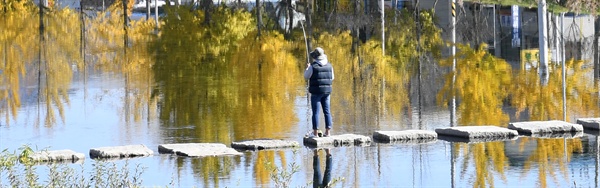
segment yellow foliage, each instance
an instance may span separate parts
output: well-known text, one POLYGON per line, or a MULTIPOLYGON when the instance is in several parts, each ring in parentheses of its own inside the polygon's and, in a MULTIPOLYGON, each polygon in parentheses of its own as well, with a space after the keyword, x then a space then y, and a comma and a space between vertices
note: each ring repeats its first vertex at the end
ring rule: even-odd
POLYGON ((33 4, 33 1, 25 0, 5 0, 0 2, 0 10, 5 10, 0 12, 0 15, 3 15, 18 14, 22 16, 23 13, 30 13, 33 11, 38 9, 36 5, 33 4))

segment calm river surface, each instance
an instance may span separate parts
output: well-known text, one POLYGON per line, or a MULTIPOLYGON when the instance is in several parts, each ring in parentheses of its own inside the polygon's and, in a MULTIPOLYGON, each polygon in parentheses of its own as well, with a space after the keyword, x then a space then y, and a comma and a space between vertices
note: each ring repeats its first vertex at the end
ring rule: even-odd
MULTIPOLYGON (((141 177, 144 186, 213 187, 273 187, 275 183, 270 178, 269 165, 275 165, 289 172, 295 164, 298 168, 289 181, 292 187, 313 186, 315 170, 324 175, 327 161, 324 150, 315 151, 309 148, 256 151, 243 151, 243 156, 189 158, 157 153, 158 144, 183 143, 223 143, 227 145, 234 141, 265 138, 295 140, 302 144, 302 137, 310 128, 310 111, 307 100, 306 83, 301 76, 304 69, 303 42, 288 42, 278 33, 268 33, 257 43, 250 34, 226 30, 222 39, 188 38, 174 27, 165 26, 159 37, 132 30, 129 43, 124 45, 122 33, 104 33, 100 30, 87 29, 85 46, 80 40, 79 21, 76 16, 73 22, 48 22, 46 40, 40 41, 38 27, 20 29, 16 21, 2 24, 34 39, 4 37, 6 46, 15 47, 1 52, 5 66, 1 71, 0 93, 0 149, 14 151, 26 144, 34 148, 56 150, 67 149, 86 154, 84 169, 91 172, 94 162, 88 155, 90 148, 136 144, 143 144, 155 151, 153 156, 127 160, 132 171, 138 163, 146 169, 141 177), (56 36, 53 31, 74 28, 73 35, 56 36)), ((552 63, 549 78, 541 78, 534 68, 522 68, 523 61, 494 58, 483 48, 459 47, 455 85, 452 85, 448 58, 433 58, 429 53, 422 56, 389 56, 384 63, 378 57, 382 49, 372 42, 365 43, 361 58, 350 54, 351 38, 348 31, 330 34, 325 33, 314 44, 323 47, 335 69, 334 89, 331 100, 334 121, 333 134, 351 133, 371 136, 376 130, 430 130, 457 125, 462 126, 493 125, 506 127, 509 122, 537 120, 563 120, 563 103, 567 106, 566 121, 571 122, 584 117, 600 117, 599 86, 592 73, 590 61, 582 57, 567 62, 567 92, 563 101, 561 65, 552 63), (451 93, 456 95, 457 106, 451 106, 451 93)), ((598 187, 600 172, 599 131, 587 131, 573 138, 544 138, 522 137, 511 141, 466 143, 438 140, 427 143, 375 143, 365 146, 331 148, 331 177, 336 187, 598 187)), ((519 54, 514 48, 502 52, 510 58, 519 54)), ((37 20, 37 15, 14 17, 37 20)), ((95 28, 95 21, 91 19, 86 27, 95 28)), ((46 166, 38 166, 40 173, 45 174, 46 166)), ((175 23, 183 27, 200 25, 175 23)), ((125 160, 114 160, 120 166, 125 160)))

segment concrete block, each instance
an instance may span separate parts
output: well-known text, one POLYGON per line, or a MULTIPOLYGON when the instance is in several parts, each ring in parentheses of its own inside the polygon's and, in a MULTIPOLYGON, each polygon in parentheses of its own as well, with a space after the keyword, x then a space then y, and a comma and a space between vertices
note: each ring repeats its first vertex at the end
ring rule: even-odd
POLYGON ((345 134, 341 135, 334 135, 327 137, 306 137, 302 140, 306 146, 320 148, 318 147, 330 146, 332 145, 336 147, 339 146, 366 146, 370 145, 371 141, 371 138, 367 136, 352 134, 345 134))
POLYGON ((75 162, 86 159, 85 158, 85 154, 81 153, 77 153, 71 150, 54 150, 50 151, 42 151, 36 152, 32 154, 29 156, 32 161, 39 162, 75 162))
POLYGON ((159 153, 175 154, 179 156, 197 157, 220 156, 241 155, 243 154, 234 149, 230 148, 223 144, 219 143, 180 143, 176 144, 162 144, 158 146, 159 153))
POLYGON ((258 150, 269 149, 284 148, 295 147, 299 147, 299 143, 296 141, 283 140, 269 139, 261 139, 257 140, 252 140, 237 142, 232 142, 231 147, 236 149, 245 150, 258 150))
POLYGON ((133 157, 137 157, 153 155, 153 151, 143 145, 127 145, 123 146, 107 147, 94 148, 90 149, 89 153, 91 158, 115 158, 119 157, 122 158, 133 157))
POLYGON ((464 138, 471 140, 489 141, 496 140, 511 139, 518 136, 518 131, 512 130, 506 128, 495 126, 462 126, 458 127, 439 128, 434 131, 439 135, 438 138, 442 136, 442 135, 446 136, 450 136, 464 138))
MULTIPOLYGON (((414 143, 418 143, 418 141, 429 142, 433 140, 437 139, 437 135, 438 134, 433 131, 421 130, 405 130, 401 131, 375 131, 373 135, 373 139, 376 141, 386 143, 401 141, 405 141, 409 142, 410 141, 414 143)), ((397 142, 400 143, 402 142, 397 142)))
POLYGON ((578 119, 577 120, 577 124, 581 124, 584 128, 600 130, 600 118, 580 118, 578 119))
POLYGON ((517 130, 520 134, 529 135, 540 133, 551 133, 574 132, 583 132, 583 126, 578 124, 570 123, 562 121, 552 120, 554 121, 539 121, 519 122, 509 123, 508 129, 517 130))

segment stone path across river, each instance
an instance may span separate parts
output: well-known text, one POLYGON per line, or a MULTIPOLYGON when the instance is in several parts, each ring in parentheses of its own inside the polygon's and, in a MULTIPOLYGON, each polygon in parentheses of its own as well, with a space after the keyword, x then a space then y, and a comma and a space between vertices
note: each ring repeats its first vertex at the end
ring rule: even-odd
MULTIPOLYGON (((600 118, 579 118, 577 124, 560 121, 540 121, 518 122, 509 123, 508 128, 493 126, 464 126, 439 128, 434 131, 422 130, 380 131, 374 131, 372 138, 382 143, 406 144, 417 143, 417 144, 434 142, 438 140, 443 140, 451 142, 483 142, 513 140, 521 134, 539 138, 575 138, 583 136, 584 126, 587 134, 595 134, 600 135, 600 118)), ((244 150, 255 150, 281 148, 298 147, 298 142, 286 140, 268 139, 258 139, 231 143, 231 148, 221 143, 188 143, 162 144, 157 147, 160 154, 174 154, 180 156, 200 157, 213 156, 230 156, 243 155, 235 149, 244 150)), ((372 142, 371 137, 354 134, 344 134, 325 137, 303 137, 303 145, 313 148, 347 146, 369 146, 372 142)), ((123 158, 153 155, 153 151, 142 145, 127 145, 121 146, 92 148, 89 152, 90 158, 123 158)), ((70 150, 55 150, 51 151, 40 151, 33 153, 29 156, 32 161, 39 162, 76 162, 84 159, 86 155, 70 150)))

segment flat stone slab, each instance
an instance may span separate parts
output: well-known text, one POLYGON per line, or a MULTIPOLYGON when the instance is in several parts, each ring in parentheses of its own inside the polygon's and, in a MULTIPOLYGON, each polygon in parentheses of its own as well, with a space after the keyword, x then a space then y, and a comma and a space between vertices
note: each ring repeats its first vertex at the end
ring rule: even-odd
POLYGON ((439 128, 434 131, 439 135, 450 136, 464 138, 469 142, 477 140, 480 141, 497 141, 507 139, 511 139, 518 136, 518 131, 512 130, 506 128, 495 126, 460 126, 462 127, 457 127, 439 128))
POLYGON ((71 150, 53 150, 51 151, 42 151, 36 152, 30 155, 29 156, 32 161, 39 162, 76 162, 80 160, 84 160, 86 155, 82 153, 78 153, 71 150))
POLYGON ((121 157, 119 158, 133 157, 137 157, 153 155, 153 151, 148 148, 144 145, 126 145, 124 146, 106 147, 94 148, 90 149, 89 153, 91 158, 114 158, 121 157))
POLYGON ((159 153, 175 154, 179 156, 198 157, 220 156, 237 155, 241 155, 243 154, 234 149, 228 147, 224 144, 218 143, 180 143, 178 144, 162 144, 158 146, 159 153))
POLYGON ((577 138, 582 137, 584 134, 584 132, 563 132, 561 133, 535 133, 530 135, 530 137, 541 138, 568 138, 566 139, 577 138))
POLYGON ((600 130, 600 118, 581 118, 577 119, 577 124, 581 124, 584 128, 595 129, 600 130))
POLYGON ((375 141, 387 143, 401 141, 417 141, 417 144, 421 139, 421 141, 428 142, 437 139, 437 133, 433 131, 421 130, 405 130, 401 131, 375 131, 373 135, 373 138, 375 141))
POLYGON ((472 138, 460 137, 443 135, 439 135, 437 140, 441 140, 456 143, 454 142, 469 143, 474 143, 493 142, 502 142, 507 141, 516 140, 520 137, 519 136, 505 137, 492 137, 476 138, 472 138))
POLYGON ((562 121, 554 120, 552 121, 539 121, 519 122, 509 123, 508 128, 510 129, 517 130, 519 133, 528 135, 540 133, 551 133, 574 132, 583 132, 583 126, 578 124, 570 123, 562 121))
POLYGON ((236 149, 249 150, 258 150, 269 149, 284 148, 295 147, 299 147, 299 143, 296 141, 283 140, 269 139, 261 139, 257 140, 252 140, 237 142, 232 142, 231 147, 236 149))
POLYGON ((367 136, 352 134, 345 134, 341 135, 334 135, 327 137, 304 137, 303 141, 305 145, 309 146, 310 147, 321 147, 331 145, 338 147, 336 146, 363 146, 370 145, 371 141, 371 138, 367 136))

